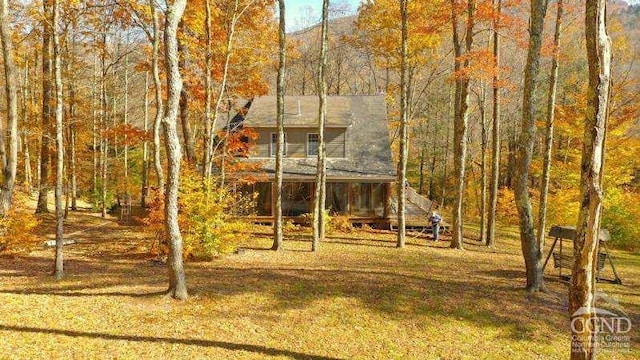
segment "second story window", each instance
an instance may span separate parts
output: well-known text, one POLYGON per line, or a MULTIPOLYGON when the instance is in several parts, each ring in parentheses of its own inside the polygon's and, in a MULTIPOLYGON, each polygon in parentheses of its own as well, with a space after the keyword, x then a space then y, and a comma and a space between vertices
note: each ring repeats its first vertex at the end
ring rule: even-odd
MULTIPOLYGON (((270 155, 271 157, 275 157, 276 155, 278 134, 276 133, 271 133, 270 151, 270 155)), ((284 134, 284 149, 283 156, 287 156, 287 137, 285 132, 284 134)))
POLYGON ((311 133, 307 134, 307 156, 316 156, 318 155, 319 143, 319 137, 317 133, 311 133))

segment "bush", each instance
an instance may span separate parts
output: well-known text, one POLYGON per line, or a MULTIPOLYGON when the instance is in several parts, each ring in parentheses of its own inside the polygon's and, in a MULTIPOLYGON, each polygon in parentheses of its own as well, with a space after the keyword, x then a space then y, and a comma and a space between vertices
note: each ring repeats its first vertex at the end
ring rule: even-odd
MULTIPOLYGON (((187 170, 182 177, 179 195, 179 223, 183 241, 184 259, 210 259, 221 254, 233 252, 240 240, 249 234, 252 227, 247 223, 235 220, 232 215, 232 210, 249 206, 241 197, 216 186, 213 181, 205 183, 200 176, 194 172, 187 170)), ((148 227, 149 231, 155 234, 158 246, 152 249, 160 253, 168 253, 167 237, 164 226, 164 198, 156 191, 153 195, 149 216, 144 222, 148 227)))
POLYGON ((34 228, 38 225, 39 221, 30 209, 27 208, 26 204, 28 200, 28 195, 22 192, 16 191, 13 196, 12 207, 6 216, 0 218, 0 252, 15 254, 20 253, 27 253, 34 249, 37 245, 37 237, 32 232, 34 228))
POLYGON ((348 215, 336 215, 331 218, 331 228, 337 231, 346 232, 350 232, 353 230, 353 226, 348 215))
MULTIPOLYGON (((325 228, 325 232, 330 234, 333 230, 332 225, 332 218, 330 215, 330 209, 325 209, 323 215, 325 228)), ((301 225, 308 227, 313 227, 314 215, 313 213, 305 213, 300 216, 300 221, 301 225)))

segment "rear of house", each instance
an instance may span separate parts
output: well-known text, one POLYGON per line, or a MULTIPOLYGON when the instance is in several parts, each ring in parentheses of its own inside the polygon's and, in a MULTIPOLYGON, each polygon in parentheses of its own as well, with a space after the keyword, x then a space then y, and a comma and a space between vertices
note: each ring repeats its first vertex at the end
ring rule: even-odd
MULTIPOLYGON (((326 207, 333 215, 348 215, 353 222, 388 224, 391 212, 390 207, 391 184, 395 179, 396 172, 392 160, 384 96, 329 96, 325 135, 327 155, 327 186, 326 207)), ((283 191, 282 204, 284 217, 294 218, 311 212, 315 190, 315 178, 318 148, 318 96, 286 96, 285 101, 285 156, 283 162, 283 191)), ((276 97, 264 96, 253 100, 242 120, 242 126, 252 128, 257 134, 257 138, 250 148, 249 156, 241 161, 254 163, 265 180, 249 186, 246 191, 258 193, 256 213, 258 220, 271 220, 275 209, 274 193, 275 155, 277 137, 276 116, 276 97)))

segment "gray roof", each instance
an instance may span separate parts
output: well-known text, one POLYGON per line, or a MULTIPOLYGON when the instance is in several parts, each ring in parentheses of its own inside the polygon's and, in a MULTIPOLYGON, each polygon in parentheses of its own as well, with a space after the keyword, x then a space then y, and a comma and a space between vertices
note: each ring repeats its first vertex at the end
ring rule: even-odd
MULTIPOLYGON (((328 96, 328 110, 327 121, 334 124, 349 121, 346 131, 346 158, 327 158, 327 178, 332 179, 386 181, 393 181, 397 173, 392 158, 387 121, 386 103, 384 95, 377 96, 328 96)), ((285 157, 283 161, 285 179, 306 179, 315 177, 317 158, 289 158, 285 157)), ((276 97, 264 97, 256 100, 260 105, 258 114, 264 114, 262 119, 275 119, 276 108, 276 97), (267 117, 268 108, 272 115, 267 117)), ((275 158, 263 159, 249 159, 243 161, 254 161, 262 164, 262 168, 271 179, 274 175, 275 158)), ((306 104, 308 109, 314 102, 310 96, 287 96, 285 102, 289 104, 297 104, 297 100, 301 100, 301 104, 306 104)), ((292 124, 285 119, 285 127, 296 127, 301 124, 297 121, 292 124)), ((253 104, 247 116, 247 120, 252 117, 253 104)), ((275 120, 269 125, 264 126, 275 127, 275 120)), ((255 126, 247 121, 246 126, 255 126)), ((316 97, 316 113, 318 102, 316 97)))
MULTIPOLYGON (((319 101, 318 96, 287 96, 284 100, 284 122, 286 127, 317 127, 319 112, 319 101)), ((274 127, 276 124, 276 108, 277 100, 275 96, 265 96, 254 99, 250 109, 244 121, 244 125, 255 128, 260 127, 274 127)), ((350 125, 354 116, 350 97, 340 96, 328 97, 327 104, 326 127, 346 127, 350 125)))

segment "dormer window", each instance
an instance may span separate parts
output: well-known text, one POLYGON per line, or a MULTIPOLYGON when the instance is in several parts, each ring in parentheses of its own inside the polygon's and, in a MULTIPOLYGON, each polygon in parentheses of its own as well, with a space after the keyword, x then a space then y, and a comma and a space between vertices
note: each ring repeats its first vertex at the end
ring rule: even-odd
MULTIPOLYGON (((277 148, 278 133, 271 133, 270 152, 270 156, 275 158, 276 154, 277 148)), ((283 156, 287 156, 287 137, 285 132, 284 135, 284 147, 283 156)))
POLYGON ((308 133, 307 136, 307 156, 316 156, 318 155, 319 143, 319 135, 316 133, 308 133))

